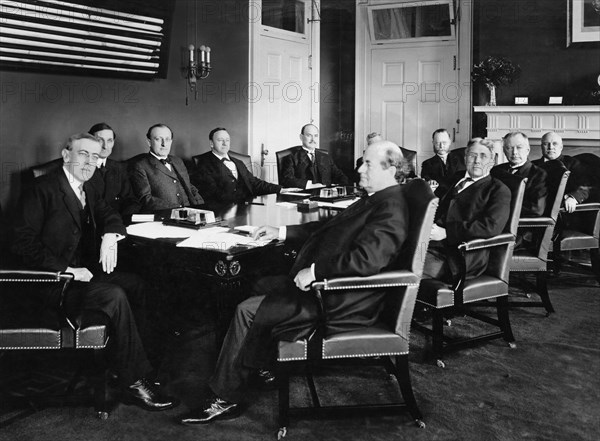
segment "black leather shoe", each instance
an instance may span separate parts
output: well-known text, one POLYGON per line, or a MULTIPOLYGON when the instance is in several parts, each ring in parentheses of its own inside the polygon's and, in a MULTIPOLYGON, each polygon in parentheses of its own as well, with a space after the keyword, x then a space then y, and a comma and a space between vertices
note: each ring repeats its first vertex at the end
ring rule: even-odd
POLYGON ((277 380, 275 375, 272 371, 264 369, 259 369, 256 374, 256 380, 257 384, 261 389, 266 390, 272 390, 277 388, 277 380))
POLYGON ((218 419, 231 419, 240 415, 240 405, 226 401, 218 397, 215 397, 207 400, 204 407, 192 411, 181 419, 181 423, 188 425, 207 424, 218 419))
POLYGON ((134 404, 146 410, 153 411, 161 411, 170 409, 175 407, 179 404, 171 397, 167 397, 162 394, 158 383, 154 383, 144 378, 142 378, 127 388, 125 392, 124 402, 127 404, 134 404))

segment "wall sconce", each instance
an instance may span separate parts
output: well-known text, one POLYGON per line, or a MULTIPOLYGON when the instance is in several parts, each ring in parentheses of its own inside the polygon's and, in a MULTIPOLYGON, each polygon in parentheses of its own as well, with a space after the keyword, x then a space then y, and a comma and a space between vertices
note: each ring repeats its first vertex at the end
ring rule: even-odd
POLYGON ((189 57, 187 72, 187 78, 190 89, 195 94, 195 98, 197 98, 196 87, 196 83, 198 79, 204 79, 208 77, 211 71, 210 56, 211 49, 207 46, 202 45, 197 50, 193 44, 188 45, 189 57))

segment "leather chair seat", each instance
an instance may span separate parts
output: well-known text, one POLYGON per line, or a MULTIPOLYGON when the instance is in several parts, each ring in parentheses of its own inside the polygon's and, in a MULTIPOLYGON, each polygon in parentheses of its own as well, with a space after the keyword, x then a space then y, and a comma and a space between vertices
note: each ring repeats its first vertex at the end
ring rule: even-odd
POLYGON ((516 250, 513 255, 511 263, 510 271, 520 272, 538 272, 547 270, 547 261, 540 258, 537 254, 534 256, 532 252, 525 250, 516 250))
POLYGON ((76 320, 78 328, 75 334, 75 348, 90 348, 95 349, 104 348, 108 342, 109 336, 108 330, 109 328, 109 321, 107 316, 99 313, 89 312, 85 312, 77 317, 76 320))
POLYGON ((561 235, 561 243, 560 247, 562 251, 571 250, 588 249, 595 248, 599 248, 599 240, 591 235, 579 231, 571 230, 564 230, 561 235))
MULTIPOLYGON (((408 354, 408 341, 382 326, 375 326, 337 334, 323 338, 322 359, 365 357, 390 356, 408 354)), ((279 361, 307 360, 307 339, 291 342, 279 341, 279 361)))
MULTIPOLYGON (((463 300, 464 304, 497 297, 508 293, 508 284, 500 279, 487 275, 482 275, 475 279, 466 281, 463 293, 463 300)), ((454 292, 449 285, 438 280, 432 279, 426 279, 421 282, 417 300, 420 302, 434 308, 444 308, 454 306, 454 292)))
POLYGON ((4 328, 0 330, 0 349, 9 350, 24 350, 35 349, 39 350, 48 349, 62 349, 62 345, 61 330, 46 328, 14 328, 6 329, 4 328))

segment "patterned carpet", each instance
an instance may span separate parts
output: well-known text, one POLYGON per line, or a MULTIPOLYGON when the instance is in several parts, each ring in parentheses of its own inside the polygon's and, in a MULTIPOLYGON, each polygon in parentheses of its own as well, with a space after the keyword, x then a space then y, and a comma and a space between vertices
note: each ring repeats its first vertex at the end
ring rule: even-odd
MULTIPOLYGON (((427 357, 429 341, 417 332, 412 333, 410 366, 415 394, 428 427, 424 430, 416 429, 408 415, 372 417, 362 416, 318 421, 293 419, 286 440, 382 440, 399 439, 422 440, 595 440, 600 432, 600 291, 598 282, 585 264, 585 255, 575 255, 559 276, 551 275, 549 281, 550 295, 557 313, 546 318, 542 309, 515 308, 511 310, 511 320, 517 343, 517 349, 510 349, 500 340, 446 356, 446 369, 440 369, 427 357)), ((215 361, 214 335, 190 325, 187 330, 167 344, 168 349, 159 376, 171 392, 183 401, 177 409, 157 414, 145 412, 136 407, 117 405, 107 422, 95 419, 90 405, 41 407, 35 412, 2 406, 0 422, 8 423, 0 433, 2 440, 141 440, 255 440, 274 439, 277 431, 277 393, 251 390, 248 395, 248 408, 238 419, 216 422, 210 426, 190 428, 177 424, 177 416, 201 403, 206 392, 205 385, 215 361)), ((1 403, 6 403, 6 393, 25 395, 64 389, 74 374, 77 360, 72 360, 65 368, 56 357, 34 359, 4 354, 0 359, 0 379, 1 403)), ((347 370, 328 370, 317 377, 317 386, 325 401, 348 403, 375 396, 382 400, 396 395, 396 388, 384 371, 362 367, 355 372, 347 370)), ((309 397, 308 389, 302 379, 296 379, 292 386, 292 404, 307 404, 309 397)), ((451 330, 461 334, 478 332, 482 326, 457 317, 452 322, 451 330)), ((526 277, 511 278, 511 292, 520 296, 530 291, 522 287, 526 277)), ((83 399, 90 392, 81 380, 74 389, 83 399)))

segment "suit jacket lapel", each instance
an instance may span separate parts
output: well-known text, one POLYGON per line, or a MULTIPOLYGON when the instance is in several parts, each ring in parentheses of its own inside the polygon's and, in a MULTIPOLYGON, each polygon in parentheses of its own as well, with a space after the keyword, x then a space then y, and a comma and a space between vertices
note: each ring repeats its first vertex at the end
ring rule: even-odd
POLYGON ((171 164, 173 171, 171 171, 155 157, 152 154, 148 153, 148 154, 150 158, 150 162, 154 167, 157 170, 172 178, 176 178, 176 176, 175 171, 174 173, 175 168, 174 164, 171 164))
POLYGON ((77 225, 81 228, 80 204, 78 199, 68 181, 68 180, 61 167, 57 172, 58 176, 59 187, 62 194, 63 200, 67 209, 73 218, 77 225))

